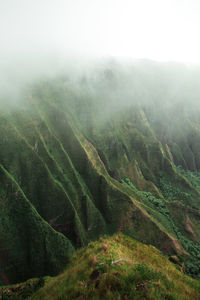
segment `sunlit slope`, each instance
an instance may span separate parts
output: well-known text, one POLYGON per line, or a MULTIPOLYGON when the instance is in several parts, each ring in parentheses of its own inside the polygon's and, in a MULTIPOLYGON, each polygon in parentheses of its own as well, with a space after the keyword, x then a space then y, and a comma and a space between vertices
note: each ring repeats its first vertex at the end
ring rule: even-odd
MULTIPOLYGON (((199 192, 200 188, 198 156, 199 150, 199 124, 195 110, 192 118, 182 112, 184 135, 181 129, 174 133, 172 124, 167 127, 169 123, 168 115, 162 109, 157 120, 158 106, 152 103, 151 109, 144 107, 139 103, 118 109, 114 100, 109 98, 101 87, 95 86, 95 93, 90 93, 86 83, 82 82, 82 88, 78 92, 66 87, 61 80, 56 82, 45 82, 36 86, 27 96, 23 106, 16 110, 1 116, 0 133, 1 137, 0 144, 0 199, 2 208, 0 222, 1 237, 0 250, 1 282, 8 283, 24 280, 33 276, 52 275, 63 270, 74 247, 85 246, 91 240, 96 239, 99 235, 121 231, 141 241, 154 245, 167 254, 176 254, 185 257, 187 272, 197 276, 199 272, 199 245, 200 233, 199 192), (41 255, 36 255, 36 247, 41 255)), ((111 88, 115 88, 111 79, 111 88)))
POLYGON ((103 299, 186 299, 199 299, 200 295, 200 285, 198 281, 184 275, 181 262, 177 260, 177 264, 173 264, 154 247, 145 245, 123 235, 119 234, 109 238, 101 239, 97 242, 89 243, 88 247, 80 250, 74 255, 70 264, 64 273, 54 278, 47 279, 44 286, 28 299, 103 299))

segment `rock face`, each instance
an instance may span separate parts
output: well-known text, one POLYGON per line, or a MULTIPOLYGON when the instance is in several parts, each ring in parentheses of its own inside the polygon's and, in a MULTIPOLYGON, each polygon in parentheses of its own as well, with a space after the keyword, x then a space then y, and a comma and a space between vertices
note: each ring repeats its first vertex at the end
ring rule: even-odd
MULTIPOLYGON (((83 246, 100 235, 121 231, 138 240, 155 246, 166 254, 185 256, 185 260, 192 259, 192 266, 198 261, 200 254, 200 211, 200 187, 200 123, 198 109, 192 109, 185 104, 176 103, 168 110, 162 108, 162 102, 140 103, 134 101, 122 106, 123 100, 119 99, 121 88, 119 76, 115 78, 105 78, 101 87, 95 80, 91 89, 87 82, 82 82, 78 92, 69 86, 62 80, 40 83, 30 92, 20 109, 4 113, 0 120, 0 271, 1 283, 10 283, 48 274, 53 275, 61 271, 67 263, 74 249, 83 246), (177 114, 172 118, 173 111, 177 114)), ((187 272, 198 274, 198 270, 190 266, 187 272)))

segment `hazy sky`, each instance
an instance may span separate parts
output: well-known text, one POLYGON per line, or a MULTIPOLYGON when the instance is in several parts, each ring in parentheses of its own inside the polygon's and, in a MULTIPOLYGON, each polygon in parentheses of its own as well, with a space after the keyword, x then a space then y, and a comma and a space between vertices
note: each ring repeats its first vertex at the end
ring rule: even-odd
POLYGON ((1 53, 0 58, 0 63, 6 64, 15 60, 31 60, 33 68, 38 57, 45 61, 46 55, 53 56, 56 54, 59 57, 73 53, 80 55, 107 56, 107 55, 114 56, 138 58, 147 58, 159 60, 171 60, 191 62, 200 62, 200 41, 199 37, 200 27, 200 0, 0 0, 0 49, 1 53))

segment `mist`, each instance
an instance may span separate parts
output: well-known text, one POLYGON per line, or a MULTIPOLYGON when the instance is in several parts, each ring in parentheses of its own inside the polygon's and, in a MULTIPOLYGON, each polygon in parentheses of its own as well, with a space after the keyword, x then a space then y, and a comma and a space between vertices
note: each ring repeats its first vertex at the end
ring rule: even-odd
POLYGON ((26 93, 29 86, 46 78, 53 81, 58 77, 64 76, 71 80, 71 87, 78 93, 83 86, 79 84, 82 78, 87 78, 87 93, 95 93, 95 88, 102 89, 102 96, 109 98, 109 103, 115 102, 116 109, 134 102, 161 101, 166 104, 166 99, 178 99, 188 101, 188 97, 196 102, 199 98, 198 78, 199 74, 200 46, 197 40, 199 24, 197 11, 200 5, 198 1, 169 1, 165 2, 154 0, 150 2, 146 0, 138 1, 105 0, 101 1, 93 0, 63 1, 43 0, 39 1, 27 0, 2 0, 0 4, 0 34, 1 38, 0 63, 0 103, 5 106, 9 105, 17 106, 26 93), (110 72, 111 80, 105 80, 106 72, 108 77, 110 72))

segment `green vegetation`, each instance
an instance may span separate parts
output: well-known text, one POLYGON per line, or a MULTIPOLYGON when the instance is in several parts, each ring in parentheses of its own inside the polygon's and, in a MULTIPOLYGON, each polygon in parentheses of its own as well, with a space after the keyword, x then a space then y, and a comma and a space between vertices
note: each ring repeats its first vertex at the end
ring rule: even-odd
MULTIPOLYGON (((187 104, 175 105, 179 111, 174 119, 170 119, 170 110, 162 109, 162 103, 154 99, 150 105, 143 100, 122 104, 120 99, 124 97, 119 80, 124 75, 120 72, 110 79, 101 74, 102 78, 81 81, 76 88, 69 80, 62 78, 40 82, 29 89, 23 103, 23 109, 5 111, 0 120, 0 271, 0 285, 24 281, 30 278, 58 274, 65 269, 75 249, 85 246, 102 235, 122 232, 139 241, 155 246, 167 255, 175 255, 182 259, 185 265, 185 272, 196 278, 200 278, 200 210, 199 205, 200 175, 199 144, 200 136, 198 110, 191 111, 187 104)), ((156 281, 159 275, 167 286, 167 282, 159 272, 154 274, 144 260, 127 272, 137 277, 142 272, 147 282, 150 275, 156 281)), ((105 256, 98 272, 102 273, 104 268, 119 268, 111 265, 112 258, 105 256)), ((129 276, 122 270, 123 279, 129 289, 129 276)), ((120 285, 116 275, 116 285, 120 285)))
POLYGON ((121 234, 117 234, 112 237, 106 238, 102 238, 98 241, 89 243, 88 247, 81 249, 75 253, 70 264, 65 272, 54 278, 50 278, 46 281, 45 286, 36 292, 30 299, 86 299, 124 299, 172 299, 176 300, 181 299, 199 299, 200 293, 200 286, 199 282, 187 276, 182 272, 180 267, 173 264, 156 249, 151 246, 147 246, 136 241, 121 234))
POLYGON ((193 172, 189 170, 184 170, 182 166, 178 165, 176 169, 179 174, 180 174, 187 179, 190 184, 197 190, 200 190, 200 172, 196 171, 197 172, 193 172))
POLYGON ((39 289, 44 286, 46 278, 41 277, 41 278, 36 279, 31 279, 23 283, 2 287, 0 289, 0 299, 5 300, 21 300, 26 299, 31 296, 39 289))

